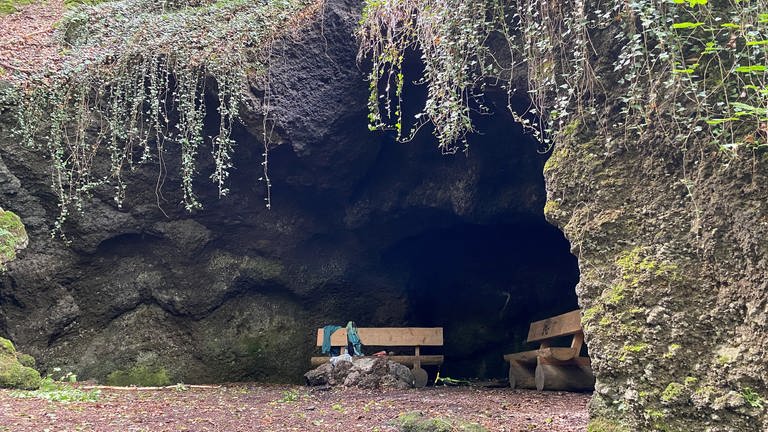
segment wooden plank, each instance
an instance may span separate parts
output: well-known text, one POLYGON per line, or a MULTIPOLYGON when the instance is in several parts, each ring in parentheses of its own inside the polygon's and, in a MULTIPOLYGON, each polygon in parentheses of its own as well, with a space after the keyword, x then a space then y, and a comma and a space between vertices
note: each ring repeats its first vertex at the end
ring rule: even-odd
MULTIPOLYGON (((443 327, 427 328, 390 328, 382 327, 380 328, 357 328, 357 331, 363 345, 372 346, 443 346, 443 327)), ((342 328, 334 332, 331 338, 331 346, 347 346, 346 329, 342 328)), ((323 329, 318 329, 317 334, 317 346, 322 346, 323 338, 323 329)))
MULTIPOLYGON (((444 356, 440 355, 423 355, 418 357, 422 365, 441 365, 444 361, 444 356)), ((416 361, 416 356, 386 356, 384 357, 394 362, 413 367, 416 361)), ((315 367, 323 364, 329 362, 329 357, 325 356, 321 357, 311 357, 311 363, 314 368, 315 367)))
POLYGON ((539 350, 528 351, 515 353, 507 354, 503 356, 504 360, 508 362, 512 361, 523 362, 535 362, 539 354, 539 350))
POLYGON ((570 312, 539 321, 531 323, 528 336, 528 342, 534 342, 561 336, 571 335, 582 332, 580 310, 575 310, 570 312))
POLYGON ((567 361, 572 359, 577 356, 578 356, 578 352, 572 348, 560 347, 549 347, 547 348, 539 349, 537 354, 543 358, 550 358, 556 360, 563 361, 567 361))

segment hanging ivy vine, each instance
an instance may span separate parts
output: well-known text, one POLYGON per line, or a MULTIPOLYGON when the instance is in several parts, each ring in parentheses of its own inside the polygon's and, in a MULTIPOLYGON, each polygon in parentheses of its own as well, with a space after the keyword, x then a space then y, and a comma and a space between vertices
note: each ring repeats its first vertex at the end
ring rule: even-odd
MULTIPOLYGON (((24 83, 4 92, 2 98, 6 105, 14 107, 23 143, 49 155, 52 166, 52 182, 60 200, 60 215, 54 231, 60 232, 62 223, 72 211, 80 211, 94 189, 109 186, 114 188, 117 204, 123 203, 126 189, 125 173, 140 164, 151 162, 158 164, 158 189, 165 177, 165 155, 170 145, 179 147, 183 206, 190 211, 202 207, 193 189, 200 153, 207 145, 214 159, 214 168, 210 176, 221 196, 226 195, 234 145, 231 132, 241 109, 267 110, 268 102, 254 100, 250 92, 249 82, 261 80, 266 87, 272 44, 288 31, 306 24, 308 16, 316 15, 322 2, 307 0, 279 0, 261 1, 239 0, 169 0, 158 2, 151 0, 124 0, 77 7, 67 12, 58 29, 63 42, 63 63, 28 78, 24 83), (203 126, 207 115, 220 119, 218 132, 207 136, 203 126), (108 160, 108 169, 95 163, 108 160)), ((265 171, 268 141, 265 136, 265 171)))
POLYGON ((593 125, 607 141, 640 142, 644 139, 685 149, 698 142, 732 152, 742 148, 758 148, 767 146, 768 120, 768 0, 632 0, 624 2, 577 0, 546 2, 531 0, 367 0, 358 35, 361 44, 360 57, 372 60, 370 108, 371 128, 397 130, 399 139, 408 140, 424 123, 433 123, 441 150, 453 152, 473 129, 471 107, 483 99, 484 87, 491 82, 508 90, 510 96, 525 90, 532 104, 528 111, 512 113, 547 147, 577 124, 593 125), (419 51, 426 70, 420 82, 428 87, 428 99, 416 119, 403 119, 401 106, 403 83, 414 78, 404 76, 403 57, 410 51, 419 51), (607 68, 593 44, 593 37, 611 36, 610 44, 620 48, 607 68), (523 68, 528 79, 528 89, 515 89, 514 78, 523 68), (415 124, 408 132, 402 132, 403 124, 415 124), (507 44, 502 48, 494 42, 500 39, 507 44))

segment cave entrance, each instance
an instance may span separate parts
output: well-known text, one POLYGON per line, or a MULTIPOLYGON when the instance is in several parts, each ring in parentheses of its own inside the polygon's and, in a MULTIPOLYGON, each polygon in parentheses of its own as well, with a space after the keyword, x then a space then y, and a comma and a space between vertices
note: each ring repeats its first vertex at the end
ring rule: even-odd
MULTIPOLYGON (((446 356, 440 375, 458 378, 502 378, 507 376, 508 366, 503 359, 503 354, 534 349, 526 343, 529 323, 577 309, 579 305, 575 289, 579 279, 578 261, 562 231, 546 221, 543 212, 546 195, 543 167, 551 152, 542 153, 541 148, 512 117, 505 105, 511 102, 520 112, 531 103, 524 97, 510 101, 497 95, 487 101, 494 115, 476 117, 477 134, 472 136, 468 158, 458 157, 445 163, 455 165, 456 172, 476 171, 481 178, 475 184, 473 195, 475 210, 449 221, 444 219, 435 229, 423 229, 417 234, 402 238, 385 252, 382 260, 387 268, 406 277, 404 282, 407 301, 406 319, 409 326, 443 327, 445 344, 441 352, 446 356)), ((430 150, 433 146, 418 143, 430 150)))
POLYGON ((404 240, 391 251, 391 259, 408 268, 410 276, 407 286, 409 301, 408 319, 411 325, 444 327, 445 343, 443 350, 446 360, 441 371, 444 376, 474 378, 506 377, 507 368, 501 356, 506 353, 527 350, 525 343, 530 322, 578 308, 575 287, 579 277, 577 259, 569 252, 569 244, 562 232, 541 218, 513 223, 481 225, 463 224, 427 232, 404 240))

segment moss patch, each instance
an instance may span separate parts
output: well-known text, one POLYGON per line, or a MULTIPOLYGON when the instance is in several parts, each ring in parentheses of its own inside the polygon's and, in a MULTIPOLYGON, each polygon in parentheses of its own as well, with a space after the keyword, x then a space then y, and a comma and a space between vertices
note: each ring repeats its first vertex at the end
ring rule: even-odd
POLYGON ((12 212, 0 209, 0 270, 4 270, 4 264, 15 259, 17 251, 25 248, 28 242, 28 237, 24 226, 19 217, 12 212))
POLYGON ((15 348, 10 340, 4 338, 0 338, 0 356, 11 355, 15 355, 16 350, 15 349, 15 348))
POLYGON ((90 6, 102 3, 106 1, 111 1, 109 0, 64 0, 64 3, 67 8, 71 8, 76 7, 82 5, 88 5, 90 6))
POLYGON ((451 432, 455 431, 478 432, 487 432, 487 429, 478 424, 458 421, 451 421, 442 417, 428 418, 418 412, 410 412, 399 416, 395 423, 402 432, 451 432))
POLYGON ((550 215, 558 211, 560 207, 560 206, 559 202, 552 200, 548 200, 545 205, 544 208, 544 214, 546 215, 550 215))
POLYGON ((665 402, 671 402, 679 399, 682 394, 684 387, 681 383, 672 382, 668 384, 668 385, 662 393, 660 399, 665 402))
POLYGON ((21 364, 26 367, 33 368, 35 367, 36 363, 34 357, 28 354, 22 353, 18 353, 17 351, 16 357, 20 364, 21 364))
POLYGON ((107 376, 106 381, 108 385, 117 386, 128 386, 132 385, 143 386, 166 386, 172 383, 165 368, 140 365, 126 370, 118 370, 111 373, 107 376))
POLYGON ((631 344, 625 344, 622 348, 622 353, 619 359, 622 362, 627 360, 628 355, 635 354, 643 352, 649 348, 649 344, 642 342, 631 344))
POLYGON ((629 251, 622 253, 616 261, 617 266, 621 269, 623 279, 631 286, 637 286, 644 275, 663 277, 673 280, 679 280, 678 268, 675 264, 665 263, 643 256, 643 251, 641 247, 637 247, 629 251))
POLYGON ((603 418, 595 418, 590 421, 587 427, 587 432, 630 432, 629 428, 616 421, 603 418))

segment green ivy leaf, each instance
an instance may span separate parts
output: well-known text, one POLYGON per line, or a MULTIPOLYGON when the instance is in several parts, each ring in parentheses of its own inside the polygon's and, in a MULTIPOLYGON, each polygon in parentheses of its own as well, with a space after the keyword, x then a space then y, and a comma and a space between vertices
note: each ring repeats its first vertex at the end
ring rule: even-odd
POLYGON ((706 5, 708 2, 708 0, 672 0, 673 3, 678 4, 688 3, 690 7, 693 7, 697 5, 706 5))
POLYGON ((740 120, 739 118, 735 117, 730 117, 728 118, 720 118, 710 119, 706 120, 706 123, 710 125, 717 125, 728 122, 732 121, 736 121, 740 120))
POLYGON ((753 65, 749 66, 740 66, 735 68, 734 71, 740 73, 750 73, 765 72, 766 70, 766 66, 764 65, 753 65))
POLYGON ((705 24, 702 22, 679 22, 681 23, 676 23, 672 24, 672 28, 675 29, 694 29, 703 25, 705 24))

